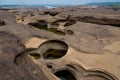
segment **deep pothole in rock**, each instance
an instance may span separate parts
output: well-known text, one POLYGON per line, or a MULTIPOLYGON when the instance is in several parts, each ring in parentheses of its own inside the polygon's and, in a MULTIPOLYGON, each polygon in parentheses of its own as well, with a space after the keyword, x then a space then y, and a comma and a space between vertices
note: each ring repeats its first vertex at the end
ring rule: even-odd
POLYGON ((39 58, 47 60, 58 59, 64 56, 66 55, 64 54, 66 54, 68 50, 68 46, 65 42, 57 40, 49 40, 51 41, 47 41, 40 45, 39 48, 33 51, 29 52, 29 55, 32 57, 34 57, 34 59, 41 59, 39 58))
POLYGON ((62 80, 76 80, 76 79, 73 74, 66 70, 61 70, 63 71, 59 71, 53 74, 57 75, 56 76, 62 80))
POLYGON ((42 29, 47 31, 52 32, 59 35, 65 35, 65 32, 61 31, 56 28, 51 28, 53 27, 49 28, 48 29, 48 25, 46 21, 42 20, 39 21, 34 23, 29 23, 29 25, 31 25, 36 28, 38 29, 42 29))

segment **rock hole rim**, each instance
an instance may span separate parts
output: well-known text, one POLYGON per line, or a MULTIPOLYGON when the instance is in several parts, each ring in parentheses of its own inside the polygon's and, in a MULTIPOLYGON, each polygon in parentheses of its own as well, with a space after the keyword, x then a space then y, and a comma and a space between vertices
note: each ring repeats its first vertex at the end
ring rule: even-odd
POLYGON ((41 57, 42 55, 43 59, 50 60, 57 59, 61 58, 66 55, 68 50, 68 46, 65 42, 58 40, 50 40, 45 42, 39 46, 41 57), (41 51, 42 51, 42 52, 41 53, 41 51))

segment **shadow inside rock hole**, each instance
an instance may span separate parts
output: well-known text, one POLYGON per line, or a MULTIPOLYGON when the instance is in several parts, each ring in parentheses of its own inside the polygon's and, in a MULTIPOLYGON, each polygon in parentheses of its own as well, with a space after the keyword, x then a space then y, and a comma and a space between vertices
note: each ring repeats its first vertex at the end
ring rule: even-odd
POLYGON ((56 76, 62 80, 76 80, 74 76, 73 77, 73 73, 72 75, 69 71, 65 70, 64 70, 54 73, 56 76))
POLYGON ((35 27, 35 28, 47 30, 47 22, 43 20, 39 20, 38 22, 33 23, 29 23, 29 25, 31 25, 35 27))
POLYGON ((42 20, 39 21, 34 23, 30 23, 28 24, 38 29, 41 29, 52 32, 59 35, 65 35, 65 33, 64 32, 59 30, 56 28, 48 28, 48 25, 46 21, 42 20))
POLYGON ((33 57, 35 59, 40 59, 41 57, 41 55, 37 53, 30 53, 29 55, 33 57))
POLYGON ((50 49, 46 51, 43 55, 44 59, 55 59, 60 58, 65 55, 67 51, 65 50, 52 49, 50 49))

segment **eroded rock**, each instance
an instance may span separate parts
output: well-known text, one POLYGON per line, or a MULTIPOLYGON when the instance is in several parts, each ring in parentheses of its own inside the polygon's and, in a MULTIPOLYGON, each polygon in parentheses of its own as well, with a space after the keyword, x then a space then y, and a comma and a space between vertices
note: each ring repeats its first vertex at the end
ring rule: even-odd
POLYGON ((16 66, 14 62, 14 60, 15 56, 24 51, 25 49, 24 45, 20 42, 20 41, 15 35, 2 31, 0 31, 0 80, 7 80, 11 79, 14 80, 18 79, 16 80, 27 79, 25 80, 29 79, 33 79, 28 72, 23 69, 20 69, 20 67, 16 66))
MULTIPOLYGON (((97 80, 118 80, 118 79, 114 74, 113 76, 113 72, 112 72, 108 69, 104 67, 100 66, 99 66, 91 60, 87 61, 86 59, 85 61, 86 58, 84 58, 85 56, 83 56, 86 54, 86 56, 87 57, 87 56, 90 57, 90 56, 85 53, 80 53, 80 52, 69 47, 68 49, 67 45, 68 46, 67 44, 62 42, 63 41, 55 40, 49 40, 51 41, 46 41, 42 43, 41 44, 39 47, 28 52, 28 56, 30 55, 31 58, 36 64, 40 65, 40 63, 43 63, 44 67, 45 67, 49 68, 45 71, 49 71, 49 70, 54 74, 55 74, 53 78, 57 77, 63 80, 69 80, 67 79, 74 80, 82 80, 80 79, 87 80, 94 80, 92 79, 97 80), (53 49, 65 49, 65 51, 67 46, 68 50, 65 55, 61 55, 64 53, 62 51, 62 54, 60 50, 58 52, 54 51, 47 53, 45 53, 49 50, 55 48, 53 49), (42 56, 38 58, 38 56, 36 59, 36 54, 38 55, 38 54, 42 56), (83 63, 84 66, 82 66, 78 63, 83 63), (81 55, 81 58, 76 56, 78 56, 78 52, 80 57, 81 55), (91 67, 90 67, 92 63, 92 65, 95 65, 91 67), (81 59, 81 61, 79 61, 77 60, 81 59), (47 55, 47 57, 44 56, 47 55), (84 65, 85 63, 86 65, 86 66, 84 65), (97 69, 94 68, 97 67, 97 69), (31 54, 32 52, 32 56, 31 54), (90 61, 90 65, 89 63, 90 61)), ((102 61, 103 59, 104 61, 103 57, 97 56, 99 55, 93 55, 95 56, 91 56, 91 57, 91 59, 93 58, 97 58, 93 61, 98 61, 99 63, 99 61, 104 64, 102 61), (97 59, 98 57, 102 59, 99 60, 97 59)), ((108 56, 106 53, 104 56, 108 56)), ((113 63, 116 65, 117 65, 119 64, 113 63)), ((111 58, 112 60, 112 55, 111 58)), ((103 55, 102 53, 101 55, 103 55)), ((112 65, 111 67, 113 67, 112 65)), ((117 55, 116 56, 117 58, 117 55)), ((115 72, 114 73, 115 75, 115 72)))
POLYGON ((0 26, 6 25, 4 24, 6 23, 2 20, 0 20, 0 26))
POLYGON ((120 47, 119 40, 120 42, 119 14, 119 10, 114 11, 110 9, 98 8, 92 8, 72 7, 68 7, 66 8, 58 8, 51 10, 34 10, 16 11, 14 15, 10 12, 6 11, 0 11, 0 16, 1 20, 4 20, 6 25, 0 27, 0 80, 56 80, 82 80, 120 80, 120 71, 120 47), (17 23, 15 17, 15 15, 19 16, 21 21, 20 24, 17 23), (65 35, 59 35, 56 33, 61 33, 65 35), (42 29, 39 30, 39 26, 42 26, 42 29), (37 25, 38 27, 33 27, 37 25))

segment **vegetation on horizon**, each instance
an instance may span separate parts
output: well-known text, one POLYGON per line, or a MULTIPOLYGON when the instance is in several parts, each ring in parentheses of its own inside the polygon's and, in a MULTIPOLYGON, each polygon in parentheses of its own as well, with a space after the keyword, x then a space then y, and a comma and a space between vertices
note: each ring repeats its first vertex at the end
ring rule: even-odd
POLYGON ((98 2, 94 3, 89 3, 85 5, 94 6, 103 6, 116 7, 120 7, 120 2, 98 2))

